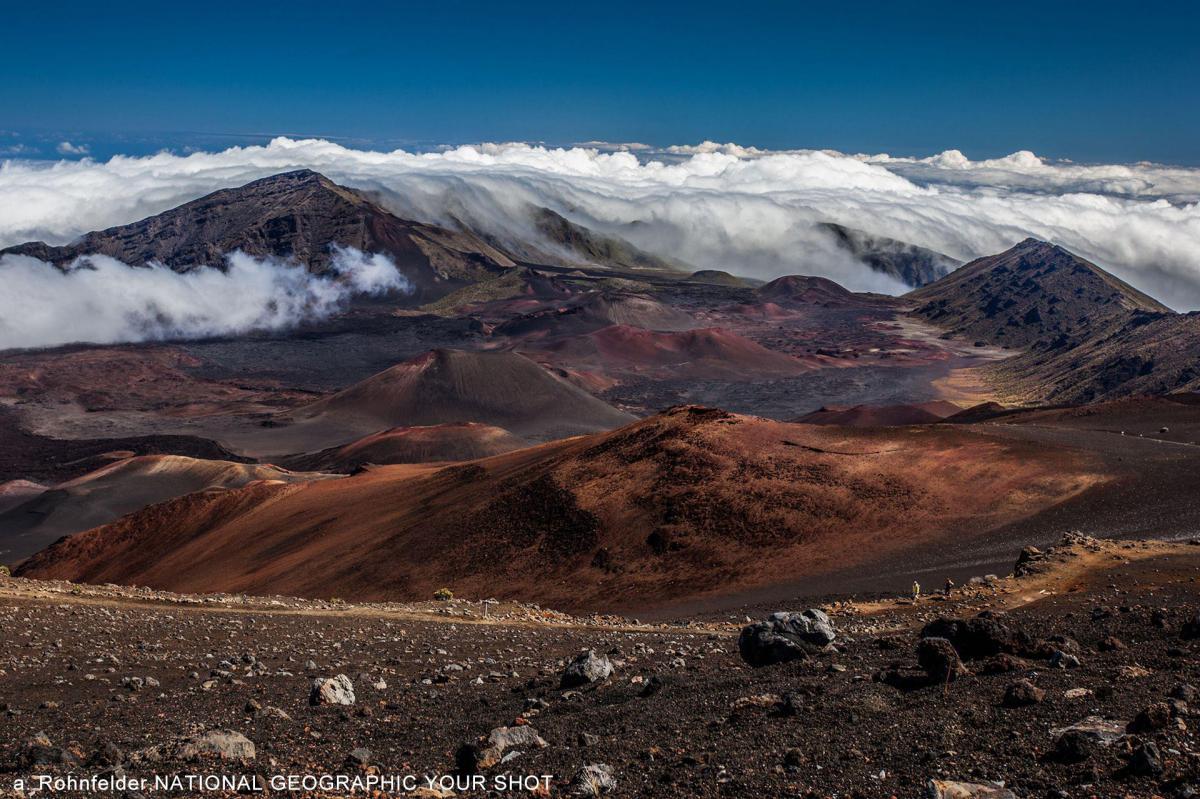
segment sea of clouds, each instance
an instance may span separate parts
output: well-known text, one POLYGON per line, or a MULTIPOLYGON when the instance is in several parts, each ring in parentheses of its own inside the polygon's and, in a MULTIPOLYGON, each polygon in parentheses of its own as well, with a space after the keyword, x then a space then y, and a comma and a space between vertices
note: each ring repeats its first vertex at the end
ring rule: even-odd
POLYGON ((223 336, 261 330, 284 330, 309 320, 326 318, 344 308, 351 296, 409 290, 409 284, 385 254, 365 254, 349 247, 336 248, 331 266, 336 275, 314 276, 302 266, 277 259, 259 259, 237 251, 228 255, 224 269, 197 269, 180 274, 158 264, 136 269, 105 255, 85 256, 63 271, 33 257, 7 254, 0 259, 0 349, 46 347, 79 342, 113 343, 223 336))
MULTIPOLYGON (((310 167, 345 185, 373 192, 387 208, 404 217, 444 225, 468 224, 506 243, 536 240, 529 207, 542 205, 593 229, 622 236, 643 249, 694 265, 762 278, 798 273, 828 276, 852 289, 900 293, 906 288, 848 256, 815 223, 832 222, 936 250, 962 260, 999 252, 1030 236, 1061 244, 1181 311, 1200 308, 1200 169, 1149 164, 1089 165, 1045 160, 1029 152, 975 162, 954 150, 923 159, 812 150, 768 151, 712 142, 664 149, 597 143, 560 149, 520 143, 462 146, 429 153, 357 151, 326 140, 276 138, 268 144, 192 154, 50 162, 15 159, 0 162, 0 248, 33 239, 62 244, 88 231, 131 222, 211 192, 291 169, 310 167)), ((86 277, 77 269, 49 291, 32 276, 33 265, 7 258, 0 262, 0 277, 11 299, 0 300, 0 319, 9 322, 15 304, 48 320, 86 277)), ((161 274, 147 281, 143 302, 183 310, 221 276, 171 278, 161 274), (170 297, 154 294, 159 279, 170 297)), ((217 329, 224 302, 217 302, 205 325, 149 326, 158 335, 200 335, 217 329)), ((284 278, 255 285, 283 292, 287 308, 296 289, 284 278)), ((226 332, 248 327, 251 314, 240 305, 226 332)), ((304 300, 300 307, 322 309, 320 301, 304 300)), ((262 307, 270 327, 275 312, 262 307)), ((153 315, 141 312, 137 328, 153 315)))

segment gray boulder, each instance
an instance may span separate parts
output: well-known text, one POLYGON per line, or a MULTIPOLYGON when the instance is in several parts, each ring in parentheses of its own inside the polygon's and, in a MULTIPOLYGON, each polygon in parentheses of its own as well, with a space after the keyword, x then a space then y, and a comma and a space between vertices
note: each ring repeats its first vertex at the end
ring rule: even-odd
POLYGON ((256 746, 242 734, 231 730, 214 729, 199 734, 179 737, 167 743, 138 751, 131 754, 130 759, 132 763, 171 761, 196 762, 206 760, 223 760, 247 763, 256 759, 256 746))
POLYGON ((571 688, 604 681, 612 674, 613 668, 607 656, 597 655, 594 650, 587 650, 575 658, 564 671, 561 677, 561 688, 571 688))
POLYGON ((825 613, 817 609, 808 609, 801 613, 775 612, 767 620, 744 627, 739 638, 739 650, 743 659, 752 667, 761 667, 803 658, 825 650, 836 637, 832 622, 825 613))
POLYGON ((612 773, 611 767, 605 764, 591 764, 585 766, 575 773, 569 787, 569 793, 574 796, 587 797, 597 797, 611 792, 616 788, 617 782, 612 773))
POLYGON ((517 749, 546 748, 548 744, 531 725, 495 727, 485 739, 462 745, 455 756, 458 770, 463 773, 471 774, 493 766, 505 759, 506 753, 510 754, 517 749))
POLYGON ((352 683, 349 677, 343 674, 339 674, 332 678, 317 678, 313 680, 309 701, 310 705, 353 705, 356 700, 352 683))

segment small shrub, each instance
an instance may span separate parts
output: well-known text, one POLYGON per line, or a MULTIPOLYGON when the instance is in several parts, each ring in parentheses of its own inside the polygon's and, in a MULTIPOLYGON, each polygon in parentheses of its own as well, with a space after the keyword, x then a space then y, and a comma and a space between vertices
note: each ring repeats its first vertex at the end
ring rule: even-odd
POLYGON ((452 600, 454 596, 451 590, 443 587, 434 592, 434 599, 438 601, 448 601, 452 600))
POLYGON ((11 577, 11 572, 10 568, 6 565, 0 563, 0 577, 11 577))

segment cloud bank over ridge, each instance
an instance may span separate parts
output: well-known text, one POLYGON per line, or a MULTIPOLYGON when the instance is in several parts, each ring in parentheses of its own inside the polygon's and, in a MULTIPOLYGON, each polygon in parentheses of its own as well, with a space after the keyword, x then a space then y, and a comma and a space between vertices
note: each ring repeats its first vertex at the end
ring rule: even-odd
POLYGON ((332 265, 337 277, 316 277, 301 266, 274 259, 258 259, 237 251, 227 257, 226 270, 199 269, 180 274, 162 266, 132 267, 104 255, 82 257, 65 270, 26 255, 0 255, 0 349, 47 347, 80 342, 115 343, 230 335, 259 330, 283 330, 337 313, 353 295, 408 290, 408 283, 386 256, 345 248, 336 251, 332 265))
POLYGON ((60 244, 86 231, 133 221, 213 191, 290 169, 309 167, 345 185, 374 192, 383 204, 401 216, 451 226, 461 220, 505 241, 533 237, 527 206, 545 206, 598 231, 621 235, 642 249, 696 265, 764 278, 790 273, 822 274, 855 289, 899 293, 904 288, 839 251, 814 224, 829 221, 933 249, 964 260, 1001 251, 1029 235, 1062 244, 1180 310, 1200 308, 1200 170, 1151 164, 1091 165, 1044 161, 1028 151, 976 163, 954 150, 923 159, 810 150, 768 151, 711 142, 662 150, 598 143, 559 149, 517 143, 464 146, 431 153, 377 152, 350 149, 328 141, 278 138, 266 145, 179 156, 165 153, 143 158, 46 162, 11 160, 0 165, 0 247, 38 238, 60 244))

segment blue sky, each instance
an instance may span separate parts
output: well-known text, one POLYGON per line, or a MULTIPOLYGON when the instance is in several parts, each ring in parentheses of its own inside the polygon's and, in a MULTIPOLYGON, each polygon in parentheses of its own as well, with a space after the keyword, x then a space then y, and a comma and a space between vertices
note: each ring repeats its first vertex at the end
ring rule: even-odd
POLYGON ((0 152, 56 158, 55 143, 64 139, 86 146, 94 157, 193 146, 213 149, 281 134, 339 137, 356 146, 420 148, 442 143, 523 140, 562 144, 589 140, 638 141, 658 145, 715 140, 769 148, 826 147, 845 151, 924 155, 955 147, 978 159, 1029 148, 1043 156, 1098 162, 1146 160, 1200 165, 1200 11, 1185 3, 1023 2, 590 4, 445 2, 426 4, 339 2, 80 3, 67 1, 48 6, 5 4, 3 76, 0 85, 0 152))

